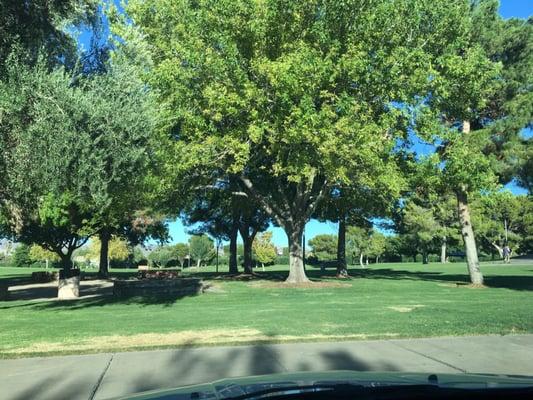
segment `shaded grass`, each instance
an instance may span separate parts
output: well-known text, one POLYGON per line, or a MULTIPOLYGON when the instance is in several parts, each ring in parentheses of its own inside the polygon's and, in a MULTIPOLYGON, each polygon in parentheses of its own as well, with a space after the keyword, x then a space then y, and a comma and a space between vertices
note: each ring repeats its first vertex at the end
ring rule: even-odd
MULTIPOLYGON (((416 337, 524 333, 533 333, 533 265, 482 265, 488 288, 474 289, 462 284, 468 281, 465 265, 380 264, 364 269, 350 269, 351 280, 342 280, 341 287, 301 288, 288 288, 278 285, 236 280, 227 275, 215 276, 213 267, 185 272, 214 282, 222 290, 194 297, 174 298, 133 298, 125 300, 103 297, 64 302, 52 301, 39 302, 19 301, 0 302, 0 357, 11 357, 21 354, 46 354, 46 342, 55 354, 102 351, 97 341, 117 335, 116 347, 105 347, 105 351, 192 345, 327 340, 403 337, 416 337), (185 332, 198 332, 197 340, 168 344, 164 336, 185 332), (159 341, 128 344, 127 336, 155 334, 163 335, 159 341), (221 341, 200 340, 213 330, 232 332, 221 341), (251 330, 259 332, 256 337, 240 337, 239 331, 251 330), (84 348, 76 349, 76 344, 85 344, 84 348), (65 344, 64 349, 56 343, 65 344)), ((0 268, 0 282, 24 280, 32 272, 14 268, 0 268)), ((273 266, 259 276, 267 282, 280 281, 286 274, 287 266, 273 266)), ((334 278, 334 269, 322 274, 319 269, 308 268, 308 274, 313 280, 323 282, 340 282, 334 278)), ((131 270, 117 270, 112 275, 125 277, 136 272, 131 270)))

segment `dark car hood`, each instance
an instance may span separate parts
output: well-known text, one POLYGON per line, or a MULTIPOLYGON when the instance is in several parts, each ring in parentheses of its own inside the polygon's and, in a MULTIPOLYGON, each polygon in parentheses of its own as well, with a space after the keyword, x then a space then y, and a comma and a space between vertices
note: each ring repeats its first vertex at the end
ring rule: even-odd
POLYGON ((477 374, 441 374, 394 372, 368 372, 340 371, 288 373, 225 379, 203 384, 147 392, 118 398, 139 400, 144 399, 225 399, 244 395, 273 388, 294 387, 306 387, 320 385, 349 384, 370 387, 398 385, 423 385, 432 384, 441 387, 472 389, 505 388, 533 387, 533 377, 521 376, 477 374))

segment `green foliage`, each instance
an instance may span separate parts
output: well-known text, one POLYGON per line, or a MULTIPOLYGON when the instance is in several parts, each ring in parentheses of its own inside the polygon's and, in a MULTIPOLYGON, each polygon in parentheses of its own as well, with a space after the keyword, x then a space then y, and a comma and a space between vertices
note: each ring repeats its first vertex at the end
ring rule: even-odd
POLYGON ((312 248, 313 255, 319 260, 326 261, 335 260, 337 255, 337 243, 338 239, 336 235, 326 234, 320 234, 309 240, 309 244, 312 248))
POLYGON ((3 70, 3 63, 8 57, 14 48, 18 47, 24 51, 28 62, 34 62, 39 54, 45 54, 51 64, 62 62, 71 66, 75 63, 76 47, 76 39, 73 34, 73 26, 80 26, 96 23, 95 18, 99 4, 99 0, 33 0, 28 2, 7 0, 2 2, 0 13, 0 77, 3 70))
MULTIPOLYGON (((113 236, 109 242, 108 252, 108 256, 109 260, 116 261, 123 261, 127 260, 130 254, 127 242, 125 240, 115 236, 113 236)), ((99 260, 100 255, 101 243, 98 237, 92 237, 91 240, 89 250, 89 256, 93 259, 99 260)))
POLYGON ((231 0, 205 2, 128 2, 127 9, 130 18, 113 25, 114 32, 127 42, 144 37, 149 59, 146 80, 158 93, 158 99, 165 116, 162 132, 165 185, 173 189, 183 176, 203 174, 212 178, 233 174, 240 175, 245 187, 295 240, 304 221, 311 216, 325 188, 340 184, 352 184, 398 196, 404 183, 392 153, 398 139, 403 137, 421 100, 433 93, 446 95, 450 88, 442 78, 448 70, 464 75, 463 70, 475 71, 479 65, 473 62, 455 70, 454 65, 461 60, 461 47, 468 24, 466 1, 377 1, 369 3, 303 0, 294 2, 231 0))
POLYGON ((256 260, 263 265, 271 263, 275 261, 276 257, 276 249, 274 245, 271 240, 272 238, 272 232, 266 231, 256 236, 253 242, 252 246, 254 254, 256 260))
POLYGON ((154 266, 159 267, 163 267, 163 268, 171 266, 172 262, 177 260, 172 246, 160 246, 151 251, 148 255, 148 259, 150 263, 154 266))
POLYGON ((151 97, 133 70, 117 55, 106 73, 89 77, 75 76, 60 68, 49 70, 42 61, 32 68, 25 67, 15 56, 8 61, 6 79, 0 82, 0 135, 9 146, 3 149, 2 157, 5 174, 2 212, 11 232, 21 241, 40 244, 69 259, 73 250, 85 242, 87 238, 102 228, 123 234, 126 225, 127 234, 145 235, 133 229, 138 209, 147 207, 145 172, 149 161, 147 147, 154 123, 154 118, 151 97))
POLYGON ((356 258, 363 254, 367 251, 369 244, 369 240, 371 232, 371 229, 355 226, 348 226, 346 232, 346 252, 348 257, 351 257, 352 264, 356 263, 356 258))
POLYGON ((178 243, 173 246, 173 252, 175 256, 175 257, 179 262, 182 267, 184 266, 184 262, 186 258, 189 254, 189 245, 185 243, 178 243))
POLYGON ((191 258, 196 261, 198 266, 200 266, 202 262, 206 263, 213 259, 216 254, 215 252, 213 240, 206 235, 193 235, 189 240, 189 246, 191 258))
POLYGON ((30 255, 30 246, 21 242, 15 249, 13 253, 12 259, 12 263, 14 267, 27 267, 31 266, 32 262, 30 255))
POLYGON ((30 248, 29 255, 32 261, 36 262, 53 261, 58 261, 60 260, 57 254, 46 249, 38 245, 33 244, 30 248))
POLYGON ((530 196, 517 196, 508 191, 500 191, 482 195, 473 202, 472 209, 472 214, 473 222, 476 227, 476 233, 480 239, 480 244, 483 250, 487 253, 494 253, 497 247, 503 248, 506 243, 506 241, 516 254, 525 253, 532 247, 531 238, 532 231, 530 226, 531 218, 532 201, 530 196))
POLYGON ((373 231, 370 237, 370 241, 367 250, 368 255, 377 259, 385 252, 387 244, 386 236, 381 233, 377 231, 373 230, 373 231))

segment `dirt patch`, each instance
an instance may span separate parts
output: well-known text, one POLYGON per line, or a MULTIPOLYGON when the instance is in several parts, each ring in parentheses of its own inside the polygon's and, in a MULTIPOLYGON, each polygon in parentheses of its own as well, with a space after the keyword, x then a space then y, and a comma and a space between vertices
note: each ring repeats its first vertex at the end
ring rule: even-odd
MULTIPOLYGON (((225 275, 215 276, 209 279, 215 281, 246 281, 259 280, 263 280, 264 278, 265 277, 258 273, 249 274, 241 273, 240 274, 232 275, 225 275)), ((272 276, 272 280, 273 279, 283 280, 284 279, 281 275, 279 276, 272 276)))
POLYGON ((487 288, 487 286, 480 284, 462 283, 457 283, 456 282, 455 287, 467 288, 474 289, 480 289, 487 288))
POLYGON ((267 288, 276 289, 280 288, 284 289, 288 288, 291 289, 295 288, 308 289, 335 288, 344 287, 350 287, 351 285, 347 283, 333 282, 315 282, 313 281, 305 283, 297 283, 277 282, 261 281, 259 282, 250 283, 248 286, 258 288, 267 288))
POLYGON ((436 285, 443 287, 458 288, 466 288, 477 289, 488 288, 488 287, 484 285, 472 284, 464 282, 458 282, 454 283, 440 283, 436 285))
POLYGON ((210 283, 206 283, 208 284, 204 284, 203 291, 205 293, 226 293, 226 292, 222 287, 221 285, 210 283))
POLYGON ((201 331, 197 330, 165 333, 148 333, 132 335, 116 335, 95 337, 84 339, 74 342, 39 342, 20 348, 0 350, 3 354, 20 355, 32 353, 82 352, 99 351, 110 351, 120 349, 134 349, 152 347, 177 347, 203 345, 252 343, 267 343, 303 341, 348 340, 360 340, 387 337, 398 337, 397 333, 331 335, 323 334, 291 335, 279 335, 265 334, 255 329, 217 329, 201 331))
POLYGON ((409 305, 405 306, 390 306, 386 308, 399 312, 403 313, 410 312, 418 308, 425 307, 425 305, 409 305))

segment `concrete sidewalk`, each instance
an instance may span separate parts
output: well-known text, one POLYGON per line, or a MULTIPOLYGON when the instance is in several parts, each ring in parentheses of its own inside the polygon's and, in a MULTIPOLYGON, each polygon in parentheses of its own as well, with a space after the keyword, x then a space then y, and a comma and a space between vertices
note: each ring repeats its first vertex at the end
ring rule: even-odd
POLYGON ((450 338, 340 342, 222 347, 188 348, 169 350, 8 360, 0 360, 0 399, 104 399, 148 390, 168 388, 211 381, 224 378, 285 372, 343 370, 370 371, 394 371, 440 373, 480 373, 533 375, 533 335, 511 335, 450 338))

